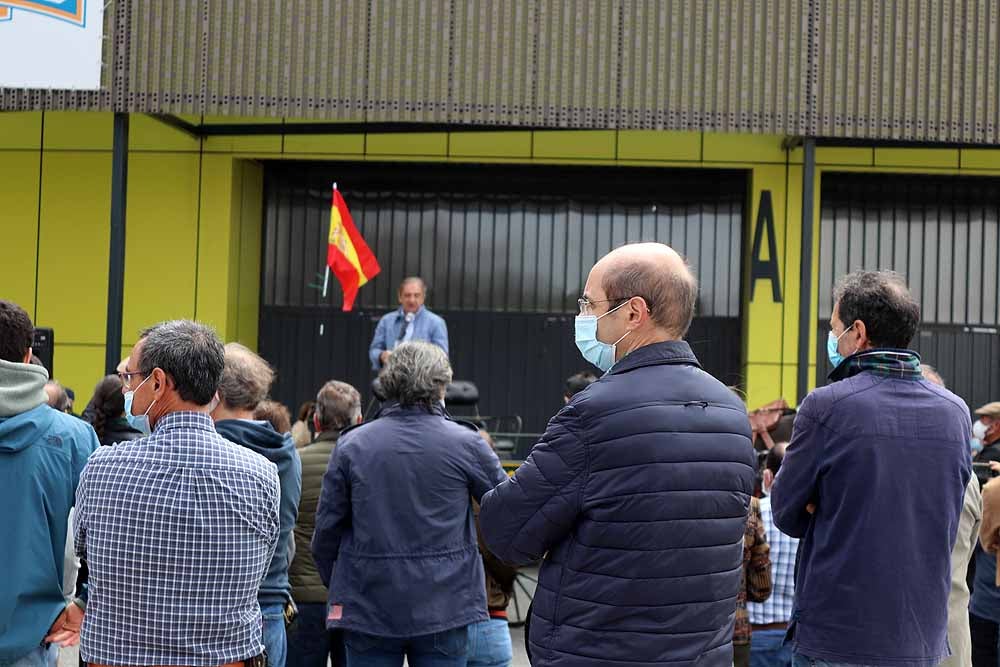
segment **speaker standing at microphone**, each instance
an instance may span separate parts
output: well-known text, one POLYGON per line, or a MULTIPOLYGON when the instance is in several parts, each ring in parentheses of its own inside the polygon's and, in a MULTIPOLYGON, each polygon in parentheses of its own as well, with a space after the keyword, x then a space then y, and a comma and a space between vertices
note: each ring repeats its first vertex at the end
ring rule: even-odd
POLYGON ((403 280, 399 287, 398 296, 400 308, 385 315, 379 321, 369 349, 369 357, 374 371, 378 372, 396 347, 403 342, 416 341, 425 341, 439 346, 447 354, 449 350, 447 327, 443 318, 425 308, 426 286, 420 277, 408 277, 403 280))

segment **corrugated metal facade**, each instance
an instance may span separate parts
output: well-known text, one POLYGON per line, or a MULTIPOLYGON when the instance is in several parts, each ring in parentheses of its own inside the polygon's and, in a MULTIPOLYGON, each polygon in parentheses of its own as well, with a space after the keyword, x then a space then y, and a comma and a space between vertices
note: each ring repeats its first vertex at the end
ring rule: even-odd
POLYGON ((912 344, 926 362, 938 368, 952 389, 974 408, 994 399, 1000 391, 1000 260, 1000 178, 992 177, 825 173, 822 182, 819 267, 818 380, 821 385, 830 369, 825 351, 835 281, 851 270, 892 269, 902 274, 921 305, 922 319, 919 334, 912 344))
POLYGON ((991 0, 590 0, 288 0, 284 1, 180 0, 145 2, 120 0, 107 20, 106 92, 83 93, 0 90, 0 109, 90 109, 350 121, 395 121, 547 127, 688 129, 977 143, 996 142, 1000 117, 1000 6, 991 0))

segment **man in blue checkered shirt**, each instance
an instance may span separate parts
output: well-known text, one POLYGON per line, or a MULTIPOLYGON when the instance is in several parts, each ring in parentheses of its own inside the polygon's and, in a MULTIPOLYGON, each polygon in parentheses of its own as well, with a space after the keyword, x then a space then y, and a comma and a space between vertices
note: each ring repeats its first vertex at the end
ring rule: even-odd
POLYGON ((777 443, 766 455, 762 486, 766 495, 760 499, 761 513, 770 550, 772 573, 772 592, 767 601, 761 603, 747 602, 752 631, 750 662, 751 667, 786 667, 792 665, 793 655, 791 644, 782 644, 793 611, 795 561, 799 540, 788 536, 778 530, 774 523, 770 499, 767 495, 779 470, 785 451, 786 443, 777 443))
POLYGON ((193 321, 164 322, 142 333, 123 373, 126 419, 149 437, 100 449, 90 459, 80 478, 75 524, 77 553, 89 564, 89 594, 82 632, 81 657, 93 666, 183 665, 193 667, 237 666, 263 653, 258 589, 276 548, 279 526, 279 483, 276 467, 264 457, 217 435, 210 414, 224 364, 223 345, 210 329, 193 321))

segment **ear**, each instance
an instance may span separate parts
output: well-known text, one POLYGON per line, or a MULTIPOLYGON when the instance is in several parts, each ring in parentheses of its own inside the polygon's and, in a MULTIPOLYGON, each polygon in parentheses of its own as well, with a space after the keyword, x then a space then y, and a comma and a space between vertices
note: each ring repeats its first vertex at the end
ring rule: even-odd
POLYGON ((867 335, 867 329, 865 323, 860 320, 855 320, 853 324, 853 330, 856 332, 858 351, 871 347, 871 342, 867 335))
POLYGON ((319 432, 321 431, 320 423, 318 417, 314 412, 312 419, 314 431, 318 433, 319 432))
POLYGON ((773 485, 774 479, 774 473, 768 469, 763 470, 763 487, 768 490, 773 485))
POLYGON ((635 298, 630 300, 628 306, 628 316, 629 324, 637 325, 641 323, 644 317, 649 318, 649 310, 644 298, 635 298))
POLYGON ((153 395, 155 400, 162 398, 172 383, 171 382, 169 377, 161 368, 155 368, 152 373, 150 379, 152 386, 153 395))
POLYGON ((363 423, 364 419, 364 418, 363 414, 359 414, 356 419, 356 424, 359 424, 363 423))
POLYGON ((29 347, 23 359, 23 363, 28 364, 30 364, 33 351, 32 347, 29 347))

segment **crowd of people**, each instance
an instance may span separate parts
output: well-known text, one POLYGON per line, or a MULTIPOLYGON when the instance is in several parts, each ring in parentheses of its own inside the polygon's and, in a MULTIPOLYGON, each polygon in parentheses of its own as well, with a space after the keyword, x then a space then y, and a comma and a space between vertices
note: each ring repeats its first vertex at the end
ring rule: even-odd
POLYGON ((513 655, 506 613, 518 567, 541 563, 525 638, 532 665, 555 666, 696 665, 701 666, 996 665, 1000 608, 996 555, 1000 540, 1000 483, 988 481, 1000 464, 1000 402, 981 407, 973 426, 968 408, 910 348, 921 314, 901 276, 886 271, 844 275, 835 288, 827 351, 834 368, 829 384, 810 393, 797 408, 790 439, 778 429, 752 427, 741 396, 703 370, 684 338, 694 314, 699 286, 684 259, 666 245, 625 245, 596 262, 585 283, 574 335, 577 348, 603 375, 580 373, 568 379, 564 404, 514 475, 506 475, 485 431, 450 416, 444 398, 452 378, 445 322, 423 307, 427 287, 416 277, 400 286, 400 308, 381 320, 369 351, 382 401, 375 418, 363 421, 359 390, 333 378, 294 416, 268 396, 276 374, 266 360, 238 343, 224 344, 208 326, 190 320, 165 321, 142 332, 116 373, 101 379, 80 418, 72 416, 72 399, 32 357, 32 321, 19 305, 0 300, 0 488, 7 509, 0 517, 0 666, 53 667, 59 647, 80 644, 80 660, 101 667, 271 667, 379 666, 510 665, 513 655))

